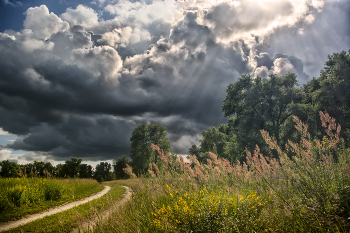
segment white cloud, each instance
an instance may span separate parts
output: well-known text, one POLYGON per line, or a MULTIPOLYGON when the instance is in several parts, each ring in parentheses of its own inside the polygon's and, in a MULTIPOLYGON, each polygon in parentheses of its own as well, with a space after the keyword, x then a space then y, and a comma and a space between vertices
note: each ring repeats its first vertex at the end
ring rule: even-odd
POLYGON ((133 20, 135 24, 148 25, 156 21, 160 21, 166 23, 173 24, 179 19, 183 17, 182 11, 181 13, 175 0, 166 0, 162 1, 158 0, 153 0, 152 4, 148 4, 144 1, 139 1, 131 2, 127 0, 122 0, 115 4, 110 4, 105 7, 105 11, 106 11, 113 15, 118 15, 114 20, 127 23, 133 20))
POLYGON ((115 49, 109 46, 102 46, 98 47, 94 47, 89 49, 76 49, 72 51, 76 62, 79 66, 92 72, 96 77, 100 76, 108 78, 115 78, 120 69, 122 68, 123 62, 118 53, 115 49))
POLYGON ((289 72, 293 73, 297 73, 297 72, 294 67, 292 63, 286 58, 278 58, 274 61, 274 65, 272 68, 271 73, 280 76, 286 75, 289 72))
POLYGON ((6 149, 2 149, 1 151, 0 149, 0 161, 7 160, 8 160, 11 153, 11 151, 6 149))
POLYGON ((260 66, 262 67, 257 67, 254 72, 254 77, 257 77, 258 76, 264 79, 267 78, 269 72, 267 67, 265 66, 260 66))
POLYGON ((67 22, 65 22, 60 18, 52 12, 50 14, 48 9, 44 4, 39 7, 33 7, 29 8, 26 12, 27 15, 24 21, 24 27, 27 29, 31 29, 33 33, 32 37, 36 39, 42 39, 46 40, 54 33, 67 30, 69 26, 67 22))
POLYGON ((117 28, 109 32, 104 33, 99 41, 99 42, 103 42, 113 47, 117 47, 120 46, 124 47, 129 44, 134 44, 143 41, 149 41, 151 40, 151 36, 149 32, 143 29, 136 28, 132 28, 128 26, 128 27, 121 28, 117 28))
POLYGON ((66 12, 61 15, 62 19, 67 20, 65 21, 69 22, 70 26, 79 25, 83 26, 85 28, 89 28, 94 26, 98 24, 98 15, 92 8, 81 5, 78 5, 76 9, 68 8, 67 8, 66 12))
POLYGON ((0 135, 13 135, 9 133, 10 132, 4 131, 1 127, 0 130, 0 135))
POLYGON ((54 43, 50 42, 47 43, 41 40, 39 40, 28 38, 22 42, 22 46, 24 50, 24 51, 29 52, 34 52, 32 51, 42 49, 45 50, 52 50, 54 46, 54 43))
POLYGON ((301 0, 282 0, 278 1, 274 0, 247 0, 243 1, 202 1, 193 3, 193 7, 196 7, 200 16, 196 21, 207 26, 212 30, 213 34, 218 42, 227 43, 241 39, 248 39, 252 34, 256 36, 265 36, 273 32, 278 28, 286 26, 293 27, 299 22, 303 21, 310 24, 314 21, 314 16, 310 13, 310 9, 315 9, 318 11, 322 11, 323 7, 323 1, 313 0, 315 1, 301 0))

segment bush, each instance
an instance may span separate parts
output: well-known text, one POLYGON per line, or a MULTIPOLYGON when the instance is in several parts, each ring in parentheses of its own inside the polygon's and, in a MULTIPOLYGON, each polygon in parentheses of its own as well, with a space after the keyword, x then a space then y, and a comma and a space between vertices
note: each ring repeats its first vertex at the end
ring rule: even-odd
POLYGON ((9 202, 8 198, 5 194, 1 193, 0 194, 0 213, 3 212, 12 207, 11 203, 9 202))
POLYGON ((103 177, 101 176, 103 175, 97 175, 96 178, 97 182, 99 182, 100 183, 104 181, 103 177))
POLYGON ((46 182, 44 186, 44 196, 46 200, 57 200, 61 198, 63 194, 64 190, 64 189, 63 185, 59 182, 46 182))
POLYGON ((26 187, 21 185, 17 185, 14 187, 9 189, 7 193, 8 198, 14 205, 19 207, 21 205, 22 201, 22 193, 25 191, 26 187))

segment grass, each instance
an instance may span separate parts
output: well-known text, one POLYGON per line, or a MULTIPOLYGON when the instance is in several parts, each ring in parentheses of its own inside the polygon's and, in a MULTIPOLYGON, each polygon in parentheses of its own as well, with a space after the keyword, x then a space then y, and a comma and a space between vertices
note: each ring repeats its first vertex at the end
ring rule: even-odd
POLYGON ((121 197, 125 190, 126 189, 122 187, 116 182, 105 182, 104 185, 111 186, 111 190, 107 194, 100 198, 84 204, 73 208, 69 210, 39 219, 23 226, 7 231, 6 232, 16 233, 19 232, 70 232, 74 229, 77 228, 79 223, 84 221, 97 215, 102 211, 107 209, 117 200, 121 197))
POLYGON ((98 184, 95 180, 89 179, 57 179, 35 178, 4 178, 0 180, 0 196, 2 200, 0 204, 0 222, 6 222, 6 221, 19 219, 25 215, 30 214, 37 213, 52 207, 65 203, 74 201, 86 197, 103 190, 104 186, 98 184))
POLYGON ((192 163, 186 164, 181 158, 175 160, 169 155, 159 154, 163 162, 158 165, 153 164, 149 166, 148 175, 140 178, 131 180, 129 185, 133 188, 134 193, 132 201, 126 204, 121 211, 122 215, 117 213, 113 214, 106 223, 101 223, 92 230, 96 232, 350 232, 349 220, 350 214, 350 151, 342 146, 342 140, 339 136, 340 128, 327 114, 322 114, 321 118, 327 133, 322 140, 311 139, 306 126, 298 118, 294 119, 301 138, 300 143, 289 142, 286 151, 282 151, 274 140, 266 132, 262 131, 263 137, 272 150, 276 150, 280 156, 278 160, 269 155, 262 155, 258 146, 253 153, 247 152, 246 163, 231 164, 226 160, 218 157, 210 152, 210 157, 205 164, 199 163, 193 155, 190 159, 192 163))

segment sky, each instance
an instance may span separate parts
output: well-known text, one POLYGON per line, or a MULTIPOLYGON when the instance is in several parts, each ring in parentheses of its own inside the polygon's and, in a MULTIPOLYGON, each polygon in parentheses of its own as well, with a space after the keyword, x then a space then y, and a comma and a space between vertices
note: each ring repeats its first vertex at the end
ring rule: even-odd
POLYGON ((199 144, 201 132, 209 127, 226 123, 228 119, 223 117, 221 107, 227 86, 246 74, 267 78, 271 74, 284 75, 290 72, 297 74, 300 87, 321 72, 329 54, 350 49, 350 1, 345 0, 168 0, 93 0, 0 0, 0 161, 8 159, 20 163, 39 161, 58 163, 76 157, 93 164, 103 161, 114 161, 124 154, 130 155, 130 137, 134 128, 143 123, 166 126, 173 153, 186 154, 192 144, 199 144))

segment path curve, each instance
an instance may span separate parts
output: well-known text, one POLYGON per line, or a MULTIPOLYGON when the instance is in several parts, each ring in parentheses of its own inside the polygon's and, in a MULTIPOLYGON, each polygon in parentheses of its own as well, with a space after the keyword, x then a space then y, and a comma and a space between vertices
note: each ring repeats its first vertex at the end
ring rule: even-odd
POLYGON ((27 216, 19 220, 15 221, 11 221, 4 223, 0 223, 0 232, 3 231, 12 229, 28 223, 41 218, 64 211, 88 202, 101 197, 110 191, 111 187, 109 186, 105 186, 105 188, 100 192, 88 197, 78 201, 73 202, 53 208, 43 212, 27 216))
POLYGON ((93 232, 93 228, 95 227, 97 223, 106 221, 110 215, 114 212, 118 210, 118 208, 131 199, 132 194, 132 190, 129 187, 125 186, 121 186, 125 188, 125 192, 122 195, 122 199, 115 201, 113 205, 105 211, 101 212, 90 219, 88 219, 81 223, 79 223, 79 226, 71 231, 71 233, 78 233, 80 232, 89 230, 89 232, 93 232))

